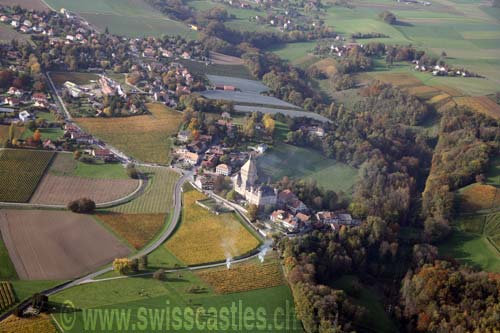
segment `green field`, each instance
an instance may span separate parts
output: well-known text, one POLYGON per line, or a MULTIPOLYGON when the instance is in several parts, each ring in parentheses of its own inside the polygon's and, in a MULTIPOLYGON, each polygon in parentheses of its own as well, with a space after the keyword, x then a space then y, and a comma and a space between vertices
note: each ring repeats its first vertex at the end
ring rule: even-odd
POLYGON ((344 275, 332 283, 332 287, 344 290, 352 299, 355 304, 362 306, 367 310, 367 312, 364 317, 359 323, 355 323, 355 328, 357 324, 361 329, 369 327, 369 331, 380 332, 396 332, 398 331, 394 324, 384 310, 384 307, 380 296, 370 287, 366 285, 360 284, 361 287, 357 295, 352 295, 353 282, 358 280, 357 276, 348 275, 344 275))
MULTIPOLYGON (((58 303, 70 300, 78 309, 116 309, 130 312, 131 325, 136 324, 155 325, 157 326, 147 326, 146 330, 152 332, 156 330, 160 331, 159 321, 149 317, 144 321, 138 314, 138 309, 145 308, 147 312, 158 313, 162 310, 178 308, 182 312, 189 307, 194 313, 213 306, 218 311, 226 307, 230 307, 234 301, 238 307, 239 302, 245 307, 251 307, 255 311, 260 308, 264 309, 267 313, 264 317, 270 325, 274 317, 275 309, 280 308, 293 310, 293 301, 290 291, 287 286, 283 286, 246 292, 224 295, 216 295, 208 285, 203 282, 194 274, 187 271, 168 274, 166 281, 153 280, 150 276, 107 281, 83 285, 69 289, 53 296, 51 300, 58 303), (202 288, 197 293, 189 290, 194 287, 202 288)), ((295 318, 293 313, 287 318, 277 312, 277 324, 289 322, 290 329, 278 329, 267 326, 262 330, 251 329, 247 330, 237 330, 243 332, 302 332, 300 324, 295 318), (295 325, 297 329, 291 329, 295 325)), ((171 321, 168 328, 165 319, 162 324, 161 331, 187 332, 192 331, 203 332, 207 330, 194 328, 189 329, 189 323, 177 326, 171 321)), ((83 332, 85 327, 83 314, 89 311, 77 311, 76 316, 76 322, 73 330, 66 330, 66 332, 83 332)), ((117 332, 117 326, 96 326, 99 332, 117 332)), ((222 332, 231 331, 231 327, 224 327, 225 323, 219 322, 213 332, 222 332)), ((200 313, 201 321, 206 324, 210 317, 200 313)), ((56 319, 60 324, 64 316, 56 314, 56 319)), ((130 328, 121 331, 134 331, 130 328)), ((180 319, 187 320, 187 316, 180 319)), ((86 314, 85 318, 89 318, 86 314)))
POLYGON ((179 62, 181 63, 193 73, 201 75, 207 74, 208 75, 215 75, 235 77, 239 78, 248 79, 255 79, 249 72, 247 67, 243 65, 232 65, 212 64, 207 66, 203 63, 198 62, 189 60, 180 60, 179 62))
POLYGON ((341 191, 347 193, 351 192, 358 173, 356 169, 345 164, 323 156, 319 153, 311 149, 303 148, 285 144, 279 144, 266 152, 263 156, 258 159, 259 170, 261 179, 266 179, 279 180, 285 176, 297 179, 312 179, 317 181, 318 185, 328 190, 341 191))
POLYGON ((148 183, 147 187, 141 195, 135 199, 127 203, 111 208, 110 211, 121 213, 166 213, 170 211, 173 205, 173 191, 175 183, 179 177, 177 173, 171 170, 164 168, 142 167, 140 169, 148 179, 148 183))
POLYGON ((189 29, 188 25, 170 19, 151 7, 144 0, 88 0, 84 1, 74 0, 46 0, 47 4, 57 11, 63 8, 73 11, 81 15, 103 33, 107 26, 110 33, 132 37, 151 36, 174 35, 180 35, 187 38, 196 38, 197 34, 189 29))
POLYGON ((17 274, 14 266, 10 259, 9 254, 5 245, 2 238, 1 233, 0 234, 0 280, 16 279, 17 278, 17 274))
POLYGON ((91 80, 98 80, 99 76, 93 73, 75 72, 50 72, 50 76, 54 83, 58 87, 62 87, 65 82, 69 81, 79 85, 84 85, 89 84, 91 80))
POLYGON ((73 158, 73 154, 67 153, 58 153, 53 161, 49 170, 50 173, 61 176, 75 176, 84 178, 101 179, 127 179, 129 178, 123 165, 118 163, 106 163, 99 161, 95 161, 95 163, 85 163, 77 161, 73 158))

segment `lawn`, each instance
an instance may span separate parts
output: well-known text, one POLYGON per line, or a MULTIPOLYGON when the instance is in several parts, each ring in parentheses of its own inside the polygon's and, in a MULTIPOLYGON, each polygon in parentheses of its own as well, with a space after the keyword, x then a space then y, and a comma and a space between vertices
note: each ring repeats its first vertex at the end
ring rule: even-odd
POLYGON ((184 192, 183 201, 182 221, 174 235, 167 241, 165 245, 179 260, 188 265, 194 265, 222 261, 226 260, 226 258, 234 258, 249 253, 255 249, 260 245, 260 241, 251 233, 246 228, 234 213, 224 213, 216 215, 196 204, 197 200, 207 199, 205 195, 193 189, 184 192))
POLYGON ((170 153, 170 149, 172 137, 176 134, 180 125, 182 118, 182 114, 166 107, 162 104, 150 103, 147 106, 152 115, 145 115, 115 118, 77 118, 75 120, 83 129, 138 160, 144 162, 164 164, 169 164, 171 158, 170 153))
POLYGON ((94 179, 129 179, 129 178, 123 165, 119 163, 105 163, 97 160, 95 163, 86 163, 75 160, 72 153, 58 153, 54 159, 49 169, 49 173, 59 176, 73 176, 94 179))
MULTIPOLYGON (((244 308, 248 307, 256 310, 267 311, 263 317, 266 322, 265 328, 238 329, 236 325, 232 330, 225 324, 223 319, 215 320, 219 326, 209 331, 214 332, 240 331, 245 332, 302 332, 300 323, 293 314, 293 301, 291 293, 287 286, 283 286, 225 295, 217 295, 202 281, 193 273, 186 271, 168 274, 165 282, 156 280, 148 276, 107 281, 91 284, 86 284, 66 290, 51 297, 52 301, 61 303, 69 299, 78 309, 116 309, 130 313, 129 329, 132 325, 145 324, 147 331, 171 331, 180 332, 199 331, 203 332, 208 330, 195 328, 189 329, 189 317, 180 316, 180 321, 184 321, 184 325, 177 326, 174 321, 166 320, 171 318, 169 314, 178 308, 183 314, 186 308, 191 308, 195 313, 212 306, 215 311, 222 312, 226 308, 231 308, 234 301, 238 309, 239 303, 244 308), (277 324, 288 323, 288 329, 286 326, 280 329, 271 326, 276 309, 288 310, 289 317, 284 317, 284 313, 276 312, 277 324), (159 324, 160 319, 154 320, 154 311, 161 317, 161 311, 170 310, 163 313, 164 319, 160 328, 159 324), (139 308, 145 308, 147 318, 143 318, 138 312, 139 308), (151 315, 147 314, 151 310, 151 315)), ((80 332, 85 330, 84 317, 88 328, 91 323, 88 315, 81 315, 90 311, 76 312, 76 324, 73 330, 66 330, 66 332, 80 332)), ((103 332, 114 332, 118 330, 117 326, 102 326, 97 322, 96 330, 103 332)), ((56 314, 57 322, 62 323, 62 316, 56 314)), ((201 315, 206 325, 207 315, 201 315)), ((237 313, 235 321, 239 317, 237 313)))
POLYGON ((354 323, 360 325, 361 328, 370 327, 369 331, 380 332, 397 332, 397 329, 387 314, 384 310, 384 306, 380 296, 369 286, 361 284, 360 292, 356 295, 352 294, 353 282, 358 280, 357 276, 348 275, 344 275, 337 279, 332 283, 332 287, 344 290, 352 299, 355 304, 365 307, 367 312, 363 319, 358 323, 354 323))
POLYGON ((350 193, 355 182, 358 173, 357 169, 351 167, 346 164, 325 157, 319 153, 311 149, 298 147, 287 144, 280 144, 267 151, 264 155, 258 159, 259 170, 261 179, 266 179, 270 178, 274 181, 279 180, 286 176, 297 179, 311 179, 317 181, 318 185, 328 190, 341 191, 346 193, 350 193))
POLYGON ((47 0, 46 2, 57 11, 62 8, 79 13, 93 25, 103 33, 107 27, 112 34, 123 35, 131 37, 173 35, 180 35, 184 37, 192 39, 197 37, 197 33, 190 30, 188 26, 184 23, 172 20, 162 14, 150 6, 143 0, 88 0, 84 1, 74 0, 47 0))
POLYGON ((48 166, 54 155, 54 152, 21 150, 7 149, 9 150, 0 150, 0 201, 11 202, 28 202, 38 185, 48 166))
POLYGON ((111 208, 110 211, 118 213, 135 214, 166 214, 173 208, 173 194, 174 186, 179 177, 179 174, 170 169, 164 168, 140 167, 140 171, 148 178, 148 183, 146 188, 140 196, 127 203, 111 208))

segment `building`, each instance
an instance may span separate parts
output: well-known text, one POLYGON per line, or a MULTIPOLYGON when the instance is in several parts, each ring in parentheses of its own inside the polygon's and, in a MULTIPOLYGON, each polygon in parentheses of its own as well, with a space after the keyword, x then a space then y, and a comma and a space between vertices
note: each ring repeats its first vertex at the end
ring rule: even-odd
POLYGON ((189 141, 191 133, 190 131, 180 131, 177 136, 177 139, 182 142, 186 142, 189 141))
POLYGON ((203 190, 213 190, 214 186, 214 181, 212 177, 206 176, 197 176, 196 178, 195 185, 199 188, 203 190))
POLYGON ((298 230, 300 226, 300 220, 295 217, 287 212, 283 210, 277 210, 272 213, 270 217, 271 221, 275 222, 280 224, 288 230, 288 231, 293 232, 298 230))
POLYGON ((19 113, 19 119, 24 122, 25 122, 32 119, 33 118, 31 114, 27 111, 24 110, 19 113))
POLYGON ((300 200, 298 198, 291 190, 287 189, 282 191, 278 194, 278 205, 291 211, 292 213, 296 214, 300 212, 304 213, 308 211, 308 207, 300 200))
POLYGON ((216 168, 216 174, 222 175, 224 176, 228 176, 230 175, 232 170, 231 167, 226 164, 219 164, 216 168))
POLYGON ((183 155, 183 160, 191 165, 197 165, 200 159, 200 155, 199 154, 187 151, 183 155))
POLYGON ((249 159, 243 166, 237 174, 232 177, 233 186, 235 191, 246 199, 249 204, 253 204, 259 206, 264 206, 268 205, 272 206, 276 205, 277 199, 277 190, 274 189, 268 186, 262 185, 258 183, 258 175, 256 162, 254 157, 251 154, 249 159))

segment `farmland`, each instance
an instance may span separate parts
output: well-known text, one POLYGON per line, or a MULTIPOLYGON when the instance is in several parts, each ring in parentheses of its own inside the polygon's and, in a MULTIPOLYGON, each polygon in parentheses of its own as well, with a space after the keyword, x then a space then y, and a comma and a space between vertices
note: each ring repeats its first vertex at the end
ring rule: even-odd
POLYGON ((500 194, 497 187, 491 185, 473 184, 464 188, 459 191, 460 203, 460 211, 468 213, 477 211, 481 210, 490 209, 500 206, 500 194))
POLYGON ((40 181, 54 155, 52 152, 20 150, 9 150, 0 150, 0 184, 2 184, 0 191, 0 201, 11 202, 28 202, 40 181))
POLYGON ((303 148, 285 144, 281 144, 268 151, 265 155, 258 159, 259 171, 262 179, 266 179, 279 180, 285 176, 295 179, 311 179, 317 181, 318 185, 323 187, 328 190, 341 191, 346 193, 350 193, 357 176, 357 170, 343 163, 324 157, 319 153, 311 149, 303 148))
POLYGON ((25 8, 31 9, 42 10, 46 10, 48 9, 46 5, 40 0, 0 0, 0 4, 7 5, 18 5, 25 8))
POLYGON ((104 163, 96 161, 95 163, 84 163, 74 159, 73 154, 63 153, 58 153, 52 162, 48 171, 51 174, 59 176, 72 176, 84 178, 101 179, 129 179, 129 178, 123 165, 118 163, 104 163))
POLYGON ((274 262, 265 263, 247 263, 233 266, 229 269, 224 268, 200 271, 196 273, 199 277, 213 288, 216 293, 220 294, 224 294, 247 291, 278 286, 284 284, 284 277, 279 262, 274 262))
POLYGON ((100 31, 103 32, 107 27, 112 34, 123 35, 131 37, 152 36, 161 36, 167 33, 171 35, 181 35, 187 38, 194 38, 198 35, 189 29, 187 25, 170 19, 158 12, 142 0, 108 0, 104 1, 92 0, 83 1, 73 0, 47 0, 46 3, 57 11, 62 7, 80 14, 100 31))
POLYGON ((237 92, 228 91, 212 90, 201 92, 201 95, 205 97, 210 99, 227 100, 235 102, 236 104, 241 103, 253 103, 269 105, 286 107, 293 108, 298 108, 291 104, 274 97, 256 94, 257 93, 237 92))
POLYGON ((0 281, 0 313, 15 303, 15 296, 11 285, 10 282, 4 281, 0 281))
POLYGON ((244 79, 235 77, 231 77, 214 75, 207 75, 207 77, 212 84, 217 85, 230 85, 235 87, 244 92, 254 93, 259 94, 268 90, 269 88, 259 81, 253 80, 244 79))
POLYGON ((144 167, 140 167, 140 171, 147 177, 147 186, 140 196, 129 202, 112 208, 109 210, 118 213, 136 214, 134 213, 145 214, 153 213, 156 214, 164 214, 169 212, 173 204, 173 191, 175 183, 179 177, 178 173, 172 170, 162 168, 144 167))
POLYGON ((93 73, 75 72, 50 72, 50 76, 57 88, 61 88, 66 81, 70 81, 78 85, 85 85, 90 83, 90 81, 95 81, 99 79, 98 75, 93 73))
POLYGON ((27 42, 31 41, 31 40, 28 35, 22 34, 13 29, 12 28, 12 27, 3 23, 0 23, 0 42, 9 42, 13 39, 17 39, 21 41, 27 42))
POLYGON ((137 159, 138 161, 163 164, 167 164, 171 161, 169 152, 171 143, 171 137, 177 133, 183 115, 160 104, 156 104, 152 103, 147 106, 152 115, 143 115, 130 117, 114 118, 79 118, 74 120, 88 132, 137 159))
POLYGON ((212 262, 222 261, 229 257, 234 258, 245 254, 255 249, 260 243, 258 239, 244 227, 236 216, 232 213, 225 213, 216 215, 197 205, 195 201, 205 199, 205 195, 193 189, 184 192, 183 203, 182 220, 180 226, 176 232, 167 242, 165 246, 178 258, 184 263, 188 265, 194 265, 212 262))
POLYGON ((125 256, 129 253, 128 248, 122 244, 112 235, 89 216, 60 211, 10 210, 1 210, 0 215, 0 229, 7 248, 8 248, 19 278, 25 280, 57 280, 74 278, 93 270, 109 262, 116 257, 125 256))
POLYGON ((0 332, 5 333, 16 333, 20 332, 27 333, 54 333, 59 332, 52 323, 50 317, 46 314, 42 314, 34 317, 26 318, 20 318, 13 315, 9 316, 5 321, 0 322, 0 332))
POLYGON ((5 279, 10 279, 17 278, 17 276, 14 265, 10 259, 9 254, 2 237, 1 232, 0 235, 0 280, 5 279))
POLYGON ((136 249, 139 249, 143 247, 157 235, 165 224, 166 216, 165 214, 130 214, 108 213, 100 213, 96 215, 104 224, 108 226, 117 234, 127 241, 130 245, 136 249))
POLYGON ((304 117, 314 119, 323 122, 329 121, 327 118, 319 114, 312 112, 301 111, 297 109, 290 108, 270 107, 255 105, 254 106, 250 105, 235 105, 234 107, 236 111, 246 113, 251 113, 257 111, 257 112, 273 114, 281 113, 288 116, 292 117, 304 117))
POLYGON ((247 67, 243 65, 234 65, 212 64, 208 66, 204 63, 188 60, 180 60, 180 63, 187 68, 190 72, 201 75, 207 74, 210 75, 216 75, 234 77, 246 79, 254 79, 250 73, 247 67))

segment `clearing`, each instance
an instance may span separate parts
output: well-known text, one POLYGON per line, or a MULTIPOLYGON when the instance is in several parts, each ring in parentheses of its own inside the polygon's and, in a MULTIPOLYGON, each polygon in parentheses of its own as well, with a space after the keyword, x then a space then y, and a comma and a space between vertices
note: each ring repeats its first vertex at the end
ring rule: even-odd
POLYGON ((9 210, 0 210, 0 229, 11 258, 20 279, 28 280, 71 279, 92 271, 110 262, 115 258, 126 256, 130 253, 129 249, 104 228, 97 223, 91 216, 62 211, 9 210))
POLYGON ((151 103, 146 105, 152 115, 145 115, 115 118, 78 118, 74 120, 86 131, 115 147, 138 160, 144 162, 166 164, 170 164, 170 149, 172 136, 176 135, 182 119, 182 114, 166 107, 163 104, 151 103))
POLYGON ((337 192, 341 191, 347 194, 352 193, 352 188, 356 180, 358 170, 346 164, 325 157, 319 153, 311 149, 299 147, 287 144, 279 144, 268 151, 258 158, 258 165, 261 179, 266 179, 270 178, 273 181, 281 180, 285 175, 292 179, 310 179, 315 180, 318 184, 326 190, 333 190, 337 192))
POLYGON ((184 192, 183 201, 182 221, 176 233, 167 241, 165 245, 179 260, 188 265, 195 265, 214 262, 223 261, 227 258, 233 258, 241 256, 254 250, 260 245, 260 241, 246 228, 234 213, 223 213, 216 215, 196 204, 196 201, 206 199, 206 195, 193 189, 190 189, 184 192))

